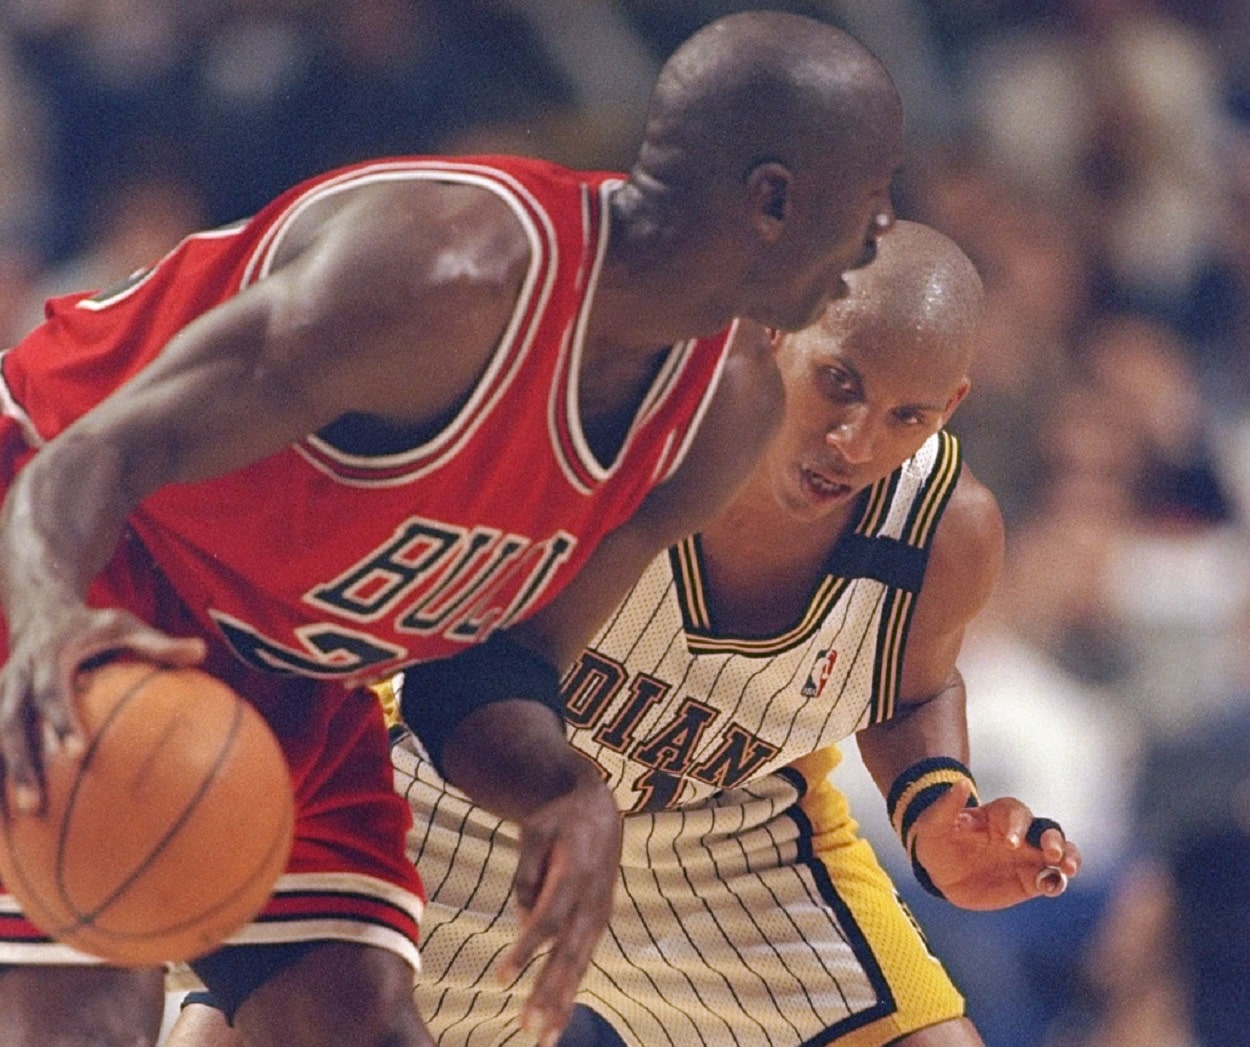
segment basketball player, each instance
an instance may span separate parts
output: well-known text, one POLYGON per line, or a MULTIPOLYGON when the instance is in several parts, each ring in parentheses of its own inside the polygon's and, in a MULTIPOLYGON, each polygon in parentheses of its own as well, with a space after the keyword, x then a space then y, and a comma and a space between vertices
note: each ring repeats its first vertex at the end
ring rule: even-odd
MULTIPOLYGON (((974 806, 958 655, 964 626, 985 601, 1001 561, 1002 523, 995 499, 961 464, 958 442, 942 428, 964 396, 982 285, 970 262, 949 239, 924 226, 902 221, 880 244, 875 263, 848 276, 850 296, 831 304, 818 324, 775 344, 788 405, 781 429, 726 512, 655 560, 562 683, 573 744, 598 766, 627 816, 621 881, 609 929, 594 956, 561 1047, 848 1044, 968 1047, 982 1043, 944 969, 929 951, 828 777, 839 759, 834 743, 854 733, 926 885, 964 908, 1000 908, 1059 890, 1079 870, 1080 854, 1056 826, 1009 797, 974 806)), ((393 748, 398 782, 417 816, 410 851, 430 888, 418 1001, 442 1047, 507 1043, 532 972, 500 982, 500 957, 513 931, 508 878, 518 848, 515 831, 450 788, 408 735, 393 748)), ((176 1047, 233 1047, 221 1020, 208 1006, 192 1005, 180 1019, 176 1047)))
MULTIPOLYGON (((49 747, 82 745, 70 698, 76 668, 115 650, 173 664, 201 663, 254 702, 280 735, 293 773, 300 815, 290 868, 260 920, 195 966, 252 1047, 432 1044, 410 994, 424 893, 403 851, 410 812, 393 790, 384 722, 364 683, 414 665, 404 714, 443 776, 516 831, 516 889, 525 911, 504 968, 525 968, 549 944, 520 1021, 543 1045, 555 1042, 611 907, 620 851, 620 814, 598 773, 564 738, 558 680, 654 554, 710 517, 739 483, 779 417, 780 389, 764 329, 737 316, 788 330, 810 324, 894 222, 888 189, 901 152, 899 98, 884 68, 851 38, 814 20, 751 11, 712 23, 679 49, 660 74, 637 162, 628 177, 570 171, 523 158, 386 160, 335 171, 292 189, 247 222, 190 237, 159 263, 112 289, 52 301, 46 322, 4 356, 0 470, 7 494, 0 526, 0 590, 7 656, 0 680, 0 757, 15 806, 34 811, 42 804, 41 759, 49 747)), ((6 1045, 148 1043, 162 1007, 160 972, 107 970, 42 935, 6 896, 0 900, 0 1003, 6 1045)))

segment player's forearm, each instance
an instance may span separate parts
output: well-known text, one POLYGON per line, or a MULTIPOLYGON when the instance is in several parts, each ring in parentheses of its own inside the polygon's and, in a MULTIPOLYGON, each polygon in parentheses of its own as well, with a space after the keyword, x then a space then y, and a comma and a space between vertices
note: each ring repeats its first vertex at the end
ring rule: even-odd
POLYGON ((567 744, 561 723, 551 710, 532 700, 511 700, 489 704, 468 716, 448 738, 442 752, 442 765, 446 778, 478 804, 500 817, 519 822, 546 804, 581 789, 598 791, 604 787, 596 768, 567 744))
POLYGON ((122 481, 122 458, 105 444, 70 430, 40 452, 19 475, 8 493, 0 519, 0 598, 12 625, 19 622, 25 609, 34 610, 41 598, 74 600, 82 598, 91 580, 108 562, 134 503, 122 481))
POLYGON ((401 705, 403 715, 441 774, 482 806, 503 817, 519 821, 547 803, 581 789, 607 793, 596 768, 572 748, 565 739, 560 672, 547 655, 521 641, 514 631, 503 630, 449 658, 420 663, 405 671, 401 705))
POLYGON ((969 761, 965 688, 957 671, 944 688, 924 701, 903 705, 893 719, 866 728, 855 735, 863 763, 885 797, 899 775, 922 760, 938 757, 948 757, 965 764, 969 761))

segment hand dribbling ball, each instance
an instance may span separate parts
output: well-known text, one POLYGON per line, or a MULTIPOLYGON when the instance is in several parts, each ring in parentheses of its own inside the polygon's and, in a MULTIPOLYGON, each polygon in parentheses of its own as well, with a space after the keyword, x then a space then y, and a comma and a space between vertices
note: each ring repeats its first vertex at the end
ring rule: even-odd
POLYGON ((294 804, 288 770, 278 743, 260 714, 223 682, 197 668, 170 669, 135 660, 118 660, 80 674, 78 706, 87 744, 78 758, 54 754, 45 765, 47 805, 43 814, 17 813, 11 801, 0 821, 0 876, 32 922, 51 937, 119 966, 134 967, 189 960, 212 950, 260 911, 285 867, 292 843, 294 804))

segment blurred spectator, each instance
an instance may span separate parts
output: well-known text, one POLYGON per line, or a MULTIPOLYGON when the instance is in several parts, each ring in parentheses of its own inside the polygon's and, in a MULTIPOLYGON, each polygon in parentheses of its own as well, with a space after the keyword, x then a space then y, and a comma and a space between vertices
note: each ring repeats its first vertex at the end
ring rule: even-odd
POLYGON ((204 227, 207 215, 201 198, 193 183, 159 167, 124 180, 104 197, 84 249, 49 269, 29 288, 25 305, 18 318, 21 334, 42 322, 44 302, 49 298, 69 292, 107 288, 142 267, 153 263, 188 234, 204 227))
POLYGON ((37 93, 26 79, 6 36, 0 28, 0 244, 8 257, 37 253, 39 232, 47 219, 50 202, 46 189, 49 136, 48 115, 37 93))
POLYGON ((237 220, 294 182, 332 166, 379 155, 436 151, 446 136, 483 122, 524 119, 567 101, 567 89, 526 21, 500 0, 212 0, 190 5, 171 0, 13 0, 0 11, 0 23, 12 36, 29 80, 50 109, 53 149, 51 188, 56 219, 44 230, 42 251, 55 263, 82 249, 85 228, 109 187, 153 158, 179 154, 199 179, 213 223, 237 220))
POLYGON ((1145 757, 1137 785, 1134 818, 1136 857, 1120 880, 1080 961, 1081 989, 1046 1042, 1050 1047, 1244 1047, 1250 1027, 1250 765, 1250 701, 1243 697, 1225 714, 1200 721, 1178 735, 1160 737, 1145 757))
POLYGON ((51 199, 38 247, 44 259, 57 262, 80 248, 103 186, 121 179, 148 161, 154 142, 188 142, 194 130, 187 117, 189 59, 203 18, 210 17, 217 3, 183 4, 175 0, 10 0, 0 8, 0 27, 7 29, 26 74, 29 88, 37 93, 48 114, 49 167, 47 188, 51 199))
POLYGON ((1043 421, 1072 377, 1071 344, 1075 330, 1087 318, 1091 305, 1091 268, 1078 227, 1066 213, 1051 210, 998 169, 973 145, 961 142, 930 151, 925 162, 912 172, 905 189, 907 209, 959 242, 978 268, 986 287, 985 313, 971 377, 976 391, 952 422, 974 469, 999 497, 1009 528, 1019 519, 1040 479, 1040 443, 1045 440, 1043 421))
POLYGON ((1111 428, 1125 444, 1124 476, 1134 509, 1113 542, 1101 577, 1105 611, 1125 642, 1127 672, 1122 682, 1126 697, 1155 728, 1175 728, 1247 684, 1246 622, 1250 620, 1250 567, 1244 553, 1246 537, 1217 466, 1210 431, 1192 361, 1184 344, 1164 325, 1142 317, 1108 316, 1089 331, 1079 351, 1092 395, 1103 404, 1111 428))
POLYGON ((1053 208, 1076 211, 1105 273, 1114 303, 1174 315, 1215 249, 1227 196, 1218 155, 1227 130, 1224 73, 1209 42, 1167 12, 1157 0, 1067 0, 1054 20, 984 37, 970 57, 961 84, 972 124, 981 132, 994 158, 1018 180, 1046 194, 1053 208))
POLYGON ((311 0, 303 4, 241 13, 210 36, 195 104, 201 117, 197 153, 212 214, 221 221, 242 217, 294 182, 330 167, 378 156, 442 151, 446 139, 471 127, 504 121, 521 123, 567 101, 567 88, 525 20, 496 0, 311 0), (237 85, 260 59, 271 72, 253 85, 241 113, 237 85))
POLYGON ((1226 162, 1230 183, 1229 201, 1222 213, 1222 232, 1217 252, 1201 276, 1181 316, 1179 328, 1194 347, 1202 378, 1204 398, 1217 424, 1234 425, 1250 417, 1250 273, 1250 107, 1243 127, 1227 141, 1226 162))

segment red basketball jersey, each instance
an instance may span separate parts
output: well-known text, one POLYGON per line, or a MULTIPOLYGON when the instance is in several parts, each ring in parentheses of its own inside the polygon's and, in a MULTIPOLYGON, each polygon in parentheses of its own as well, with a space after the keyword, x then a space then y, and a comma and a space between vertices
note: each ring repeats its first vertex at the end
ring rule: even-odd
POLYGON ((531 241, 531 262, 513 317, 478 387, 443 432, 417 447, 375 455, 348 452, 316 434, 239 471, 203 482, 169 486, 148 499, 132 517, 133 529, 203 626, 223 636, 242 659, 266 669, 350 681, 375 678, 412 661, 448 655, 533 612, 565 586, 603 536, 628 518, 651 488, 671 475, 684 456, 722 369, 729 333, 672 346, 613 463, 597 462, 579 425, 578 388, 585 320, 598 278, 609 231, 608 197, 620 177, 571 171, 545 162, 514 158, 401 158, 346 167, 295 187, 246 223, 190 236, 159 263, 111 291, 50 301, 47 322, 3 357, 5 412, 19 419, 31 447, 44 443, 161 352, 170 337, 193 318, 266 275, 295 217, 317 199, 378 181, 431 180, 480 186, 505 200, 531 241))

